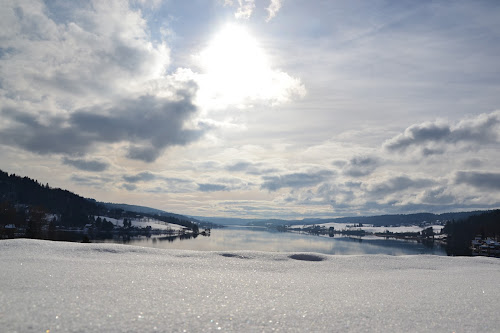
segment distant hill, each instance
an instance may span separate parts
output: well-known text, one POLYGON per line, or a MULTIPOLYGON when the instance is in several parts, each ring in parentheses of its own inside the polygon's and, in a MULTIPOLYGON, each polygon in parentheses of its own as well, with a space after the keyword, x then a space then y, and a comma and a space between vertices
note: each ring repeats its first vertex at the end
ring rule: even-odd
POLYGON ((98 204, 102 205, 109 209, 119 209, 130 212, 134 212, 142 214, 156 215, 163 216, 168 216, 186 220, 197 221, 196 219, 182 215, 164 211, 159 209, 143 206, 124 204, 112 203, 102 202, 98 202, 98 204))
POLYGON ((472 211, 468 212, 452 212, 439 214, 427 213, 402 214, 373 216, 352 217, 348 217, 329 219, 309 219, 301 221, 304 224, 314 224, 334 222, 340 223, 367 224, 371 224, 375 226, 385 226, 408 225, 415 225, 423 223, 442 223, 453 220, 462 220, 474 215, 478 215, 487 211, 472 211))
POLYGON ((251 219, 237 218, 215 217, 192 216, 192 218, 202 221, 207 222, 223 225, 229 226, 232 225, 248 225, 254 223, 261 223, 269 220, 265 219, 251 219))
POLYGON ((443 223, 454 220, 462 220, 472 216, 481 214, 488 211, 473 211, 469 212, 452 212, 439 214, 427 213, 403 214, 391 215, 369 216, 344 217, 336 218, 313 218, 297 220, 269 219, 249 219, 235 218, 213 217, 197 217, 198 219, 215 223, 226 225, 248 225, 263 226, 270 225, 274 226, 285 225, 301 225, 331 223, 368 224, 376 226, 417 225, 423 223, 443 223))

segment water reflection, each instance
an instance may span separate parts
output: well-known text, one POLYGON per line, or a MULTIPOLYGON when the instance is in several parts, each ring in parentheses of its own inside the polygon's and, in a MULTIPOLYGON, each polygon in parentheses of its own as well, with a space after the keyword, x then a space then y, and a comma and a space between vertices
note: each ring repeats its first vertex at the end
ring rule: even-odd
POLYGON ((446 255, 445 250, 439 245, 434 243, 426 244, 414 242, 374 237, 358 238, 317 236, 285 232, 272 232, 264 229, 241 227, 233 227, 222 229, 213 229, 210 237, 198 237, 194 240, 191 235, 173 236, 165 236, 153 235, 149 237, 142 236, 134 237, 129 237, 125 240, 104 240, 104 242, 123 243, 140 246, 170 249, 180 249, 210 251, 230 251, 243 250, 277 252, 312 252, 343 255, 362 254, 410 255, 421 254, 446 255))

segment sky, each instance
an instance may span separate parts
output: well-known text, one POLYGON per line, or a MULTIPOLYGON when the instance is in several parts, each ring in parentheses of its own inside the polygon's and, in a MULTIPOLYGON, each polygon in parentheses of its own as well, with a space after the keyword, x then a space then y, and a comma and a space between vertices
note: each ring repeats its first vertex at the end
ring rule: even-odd
POLYGON ((0 0, 0 169, 101 201, 142 205, 193 216, 288 219, 474 210, 500 208, 500 19, 500 1, 381 1, 203 0, 184 1, 138 0, 82 1, 0 0))

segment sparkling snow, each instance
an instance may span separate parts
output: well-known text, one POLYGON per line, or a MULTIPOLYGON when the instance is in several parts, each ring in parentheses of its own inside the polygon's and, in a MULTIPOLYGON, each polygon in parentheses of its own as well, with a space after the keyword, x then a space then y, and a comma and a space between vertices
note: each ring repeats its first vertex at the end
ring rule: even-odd
POLYGON ((81 244, 19 239, 0 241, 0 327, 3 332, 146 332, 252 331, 320 332, 347 331, 394 332, 412 331, 467 332, 498 332, 500 303, 500 260, 482 257, 392 256, 377 255, 337 256, 314 254, 258 252, 203 252, 180 250, 166 250, 111 244, 81 244))

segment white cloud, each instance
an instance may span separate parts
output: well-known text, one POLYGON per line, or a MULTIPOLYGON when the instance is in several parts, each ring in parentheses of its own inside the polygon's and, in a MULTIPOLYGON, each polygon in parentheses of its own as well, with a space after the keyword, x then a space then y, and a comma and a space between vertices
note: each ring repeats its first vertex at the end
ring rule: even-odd
MULTIPOLYGON (((255 0, 238 0, 237 5, 238 7, 234 15, 236 19, 248 20, 252 15, 256 7, 255 0)), ((269 13, 265 21, 268 22, 275 17, 277 13, 282 7, 283 0, 270 0, 269 6, 265 10, 269 13)), ((223 6, 228 6, 233 7, 236 3, 232 0, 223 0, 223 6)))
POLYGON ((255 7, 255 0, 238 0, 239 7, 238 8, 234 16, 238 19, 249 19, 251 16, 255 7))
POLYGON ((170 62, 169 49, 164 43, 153 44, 149 39, 146 24, 139 11, 132 11, 124 1, 94 1, 87 7, 74 7, 66 21, 61 22, 54 19, 55 14, 41 2, 35 1, 11 2, 4 7, 4 19, 2 26, 2 48, 8 52, 8 57, 2 57, 0 71, 3 82, 4 96, 37 103, 47 100, 65 109, 92 104, 96 101, 110 100, 113 96, 128 96, 139 93, 145 82, 162 76, 170 62))
POLYGON ((267 21, 269 21, 276 16, 277 13, 280 9, 282 5, 282 0, 270 0, 269 8, 268 6, 266 9, 268 12, 268 16, 266 20, 267 21))

